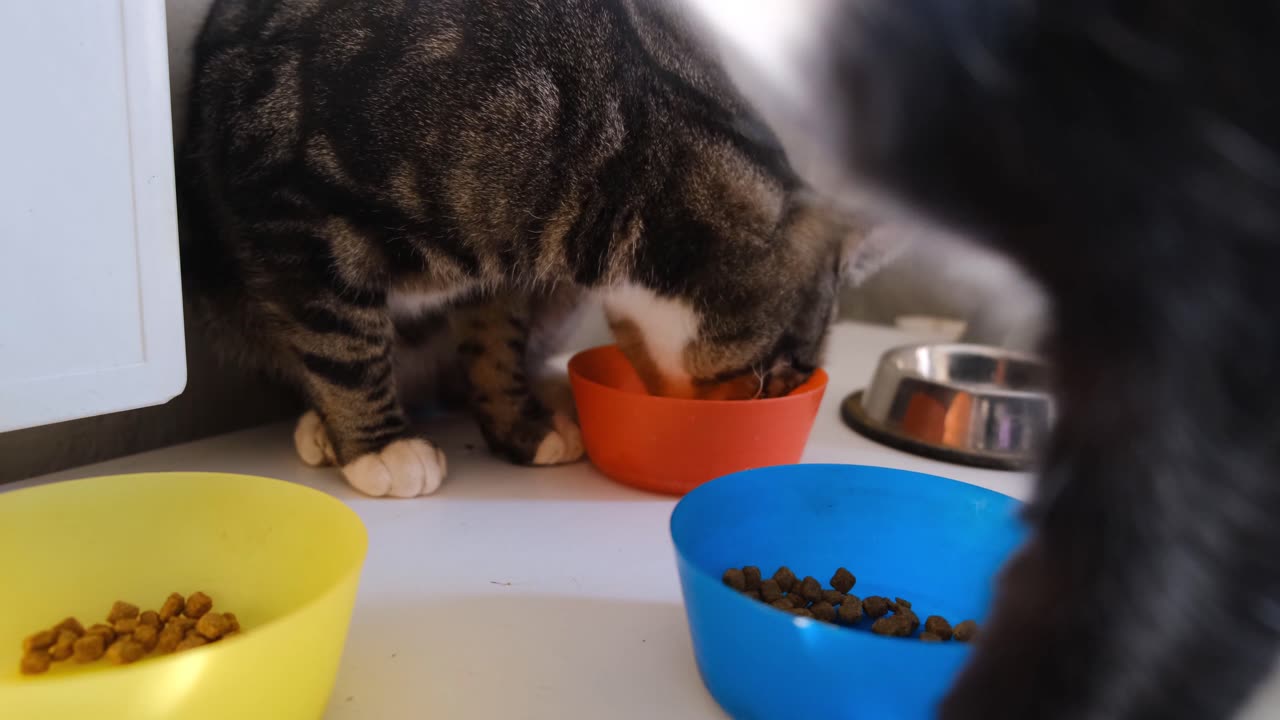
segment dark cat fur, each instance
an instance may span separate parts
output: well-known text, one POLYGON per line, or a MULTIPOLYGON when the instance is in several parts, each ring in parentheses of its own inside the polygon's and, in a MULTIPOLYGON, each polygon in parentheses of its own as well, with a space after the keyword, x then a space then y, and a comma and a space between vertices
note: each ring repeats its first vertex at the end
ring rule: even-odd
POLYGON ((807 200, 775 140, 723 78, 713 58, 691 41, 677 13, 656 2, 621 0, 218 0, 198 42, 182 180, 188 286, 209 310, 210 323, 241 335, 233 351, 296 382, 319 413, 299 426, 299 449, 309 461, 343 464, 352 483, 373 494, 430 493, 443 474, 444 457, 415 445, 430 478, 404 480, 387 456, 374 481, 356 482, 350 465, 410 436, 391 362, 394 348, 422 334, 407 329, 432 304, 462 303, 451 324, 473 409, 492 448, 518 463, 560 462, 581 455, 572 422, 535 396, 527 372, 542 358, 530 352, 530 328, 546 324, 541 308, 564 309, 581 290, 601 290, 622 344, 651 388, 664 394, 745 396, 785 394, 816 368, 833 306, 845 241, 863 235, 807 200), (657 343, 654 333, 688 334, 657 343))
POLYGON ((1280 363, 1280 128, 1280 7, 1274 3, 1129 1, 885 0, 839 3, 838 19, 826 21, 811 77, 825 79, 815 90, 848 131, 831 139, 832 149, 859 178, 870 179, 934 218, 985 240, 1021 262, 1052 294, 1056 332, 1049 349, 1058 370, 1061 419, 1027 515, 1034 537, 1002 574, 995 611, 970 662, 940 710, 946 720, 1022 718, 1196 719, 1232 717, 1242 712, 1276 664, 1280 630, 1280 413, 1275 370, 1280 363))

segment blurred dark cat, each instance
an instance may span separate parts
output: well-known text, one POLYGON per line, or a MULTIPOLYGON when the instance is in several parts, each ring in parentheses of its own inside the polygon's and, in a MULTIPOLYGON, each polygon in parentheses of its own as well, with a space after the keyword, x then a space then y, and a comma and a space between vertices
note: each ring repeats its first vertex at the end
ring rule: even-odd
POLYGON ((786 394, 818 366, 846 251, 866 234, 809 199, 778 145, 671 7, 643 0, 218 0, 198 40, 186 145, 181 167, 185 281, 227 354, 272 370, 300 387, 314 409, 300 420, 295 438, 299 453, 310 464, 339 464, 351 485, 371 495, 415 496, 435 491, 446 473, 443 453, 410 431, 405 412, 406 368, 451 364, 428 356, 456 354, 471 407, 492 449, 515 462, 541 465, 576 460, 583 450, 568 408, 551 407, 534 392, 532 375, 582 291, 600 293, 620 343, 653 391, 669 395, 741 398, 786 394))
MULTIPOLYGON (((793 142, 815 141, 847 172, 848 188, 872 181, 903 205, 1008 253, 1036 277, 1052 296, 1056 333, 1048 349, 1057 366, 1061 417, 1027 516, 1034 537, 1003 573, 993 618, 940 713, 944 719, 1171 718, 1280 717, 1273 674, 1280 637, 1280 399, 1275 368, 1280 366, 1280 54, 1280 4, 1245 2, 1110 0, 834 0, 813 4, 804 27, 789 35, 763 31, 740 44, 747 54, 767 58, 760 75, 743 74, 754 97, 811 131, 793 142)), ((792 19, 797 13, 779 4, 772 9, 792 19)))

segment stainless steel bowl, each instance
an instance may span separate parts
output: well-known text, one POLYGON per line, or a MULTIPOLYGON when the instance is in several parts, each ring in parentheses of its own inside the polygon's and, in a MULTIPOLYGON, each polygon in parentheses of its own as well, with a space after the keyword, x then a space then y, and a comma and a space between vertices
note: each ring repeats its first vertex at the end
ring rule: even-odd
POLYGON ((841 411, 846 423, 868 437, 909 452, 952 462, 998 469, 1028 469, 1046 443, 1054 418, 1054 405, 1050 394, 1048 366, 1038 358, 993 347, 959 344, 935 344, 900 347, 884 353, 869 387, 846 398, 841 411))

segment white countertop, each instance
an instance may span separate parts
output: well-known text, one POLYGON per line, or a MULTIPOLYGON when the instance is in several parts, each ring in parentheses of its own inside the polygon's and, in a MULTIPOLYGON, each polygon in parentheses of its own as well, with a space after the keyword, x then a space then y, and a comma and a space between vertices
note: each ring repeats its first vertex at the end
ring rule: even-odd
MULTIPOLYGON (((409 500, 369 499, 349 489, 335 470, 308 469, 294 456, 290 424, 266 426, 37 478, 4 489, 81 477, 144 471, 214 471, 260 475, 298 482, 339 497, 357 512, 369 528, 370 546, 347 646, 326 718, 395 720, 399 718, 636 719, 724 718, 699 681, 686 628, 667 523, 676 498, 648 494, 611 483, 586 464, 539 470, 514 467, 489 457, 471 422, 455 418, 435 424, 429 434, 449 455, 449 478, 437 495, 409 500)), ((1025 499, 1031 482, 1025 474, 981 470, 931 461, 875 444, 848 429, 838 418, 841 399, 867 382, 881 351, 922 337, 886 328, 844 323, 835 329, 829 354, 830 382, 804 461, 883 465, 943 475, 1025 499)))

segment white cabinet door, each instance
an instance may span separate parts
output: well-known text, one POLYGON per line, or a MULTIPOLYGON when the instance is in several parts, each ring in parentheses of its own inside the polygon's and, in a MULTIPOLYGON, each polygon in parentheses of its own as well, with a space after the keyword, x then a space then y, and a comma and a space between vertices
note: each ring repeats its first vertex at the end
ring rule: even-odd
POLYGON ((163 0, 0 0, 0 431, 161 403, 180 393, 186 381, 163 0))

